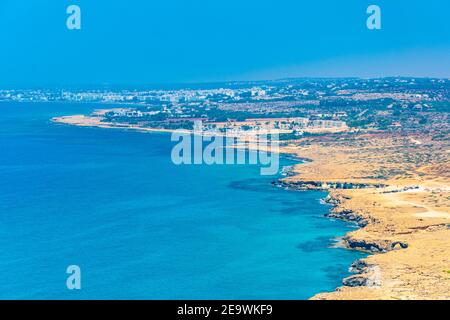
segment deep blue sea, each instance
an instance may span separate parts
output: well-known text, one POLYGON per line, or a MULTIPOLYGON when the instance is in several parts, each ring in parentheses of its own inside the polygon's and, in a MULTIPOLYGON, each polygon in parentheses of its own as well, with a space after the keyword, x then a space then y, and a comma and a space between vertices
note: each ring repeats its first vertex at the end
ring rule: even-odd
POLYGON ((0 299, 306 299, 320 292, 332 290, 339 286, 351 262, 361 257, 360 253, 343 249, 330 248, 335 237, 343 235, 355 226, 324 218, 329 207, 319 203, 327 194, 320 192, 298 192, 282 190, 272 186, 273 177, 263 177, 257 165, 177 166, 172 164, 170 155, 173 145, 168 134, 150 134, 116 130, 72 127, 50 123, 53 116, 89 113, 96 105, 41 103, 0 103, 0 299), (66 268, 70 265, 80 265, 82 290, 70 292, 66 286, 66 268))

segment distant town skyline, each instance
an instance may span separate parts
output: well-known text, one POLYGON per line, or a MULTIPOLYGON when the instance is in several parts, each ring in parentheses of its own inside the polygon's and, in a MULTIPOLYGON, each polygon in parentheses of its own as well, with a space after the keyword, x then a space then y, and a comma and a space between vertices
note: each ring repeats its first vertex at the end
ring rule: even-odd
POLYGON ((39 5, 29 0, 4 0, 0 5, 0 35, 2 42, 0 53, 0 86, 12 86, 131 85, 266 80, 294 77, 375 77, 400 76, 450 78, 450 27, 446 21, 450 6, 446 0, 399 0, 394 2, 385 0, 336 2, 331 0, 309 1, 280 0, 242 1, 184 1, 178 0, 158 1, 106 1, 66 0, 62 1, 40 0, 39 5), (67 30, 66 25, 66 9, 71 3, 81 7, 82 30, 67 30), (367 6, 377 4, 382 11, 382 30, 368 30, 366 26, 367 6))

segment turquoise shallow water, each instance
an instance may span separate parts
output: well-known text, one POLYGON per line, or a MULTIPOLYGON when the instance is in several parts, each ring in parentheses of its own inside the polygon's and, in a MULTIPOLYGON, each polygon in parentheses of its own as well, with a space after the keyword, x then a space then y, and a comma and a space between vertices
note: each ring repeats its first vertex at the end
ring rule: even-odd
POLYGON ((326 195, 320 192, 297 192, 282 190, 271 186, 272 177, 259 176, 259 166, 174 166, 169 158, 172 145, 169 135, 62 126, 49 123, 52 116, 90 112, 93 106, 64 104, 22 104, 0 103, 0 263, 0 298, 5 299, 251 299, 306 299, 319 292, 332 290, 339 285, 350 263, 361 256, 358 252, 329 248, 333 238, 349 231, 354 226, 322 217, 329 208, 318 201, 326 195), (73 264, 81 266, 82 291, 69 291, 66 287, 66 267, 73 264))

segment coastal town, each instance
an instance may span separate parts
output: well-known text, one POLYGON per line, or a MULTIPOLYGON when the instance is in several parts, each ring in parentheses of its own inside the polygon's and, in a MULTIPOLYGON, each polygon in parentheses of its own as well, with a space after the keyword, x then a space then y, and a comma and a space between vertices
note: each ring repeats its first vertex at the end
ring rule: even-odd
POLYGON ((333 206, 327 217, 354 222, 359 228, 338 240, 340 246, 370 253, 367 258, 357 261, 349 268, 355 274, 343 280, 343 286, 331 293, 319 294, 312 299, 450 299, 450 79, 414 78, 390 78, 372 79, 345 78, 341 79, 289 79, 273 81, 228 83, 166 90, 160 88, 136 90, 125 89, 59 90, 0 90, 0 101, 53 102, 58 103, 75 102, 92 104, 96 111, 88 115, 66 115, 52 119, 55 125, 67 125, 147 131, 193 130, 196 123, 201 122, 204 130, 215 132, 275 131, 279 134, 281 152, 309 160, 295 166, 288 176, 273 182, 273 186, 294 190, 325 190, 330 194, 324 201, 333 206))
POLYGON ((250 130, 263 128, 277 130, 284 135, 284 139, 312 134, 348 132, 371 132, 380 131, 404 133, 421 131, 436 136, 445 136, 448 132, 448 118, 450 94, 450 79, 394 78, 368 79, 345 78, 343 79, 293 79, 259 82, 245 82, 203 85, 193 85, 189 88, 171 89, 93 89, 87 90, 73 89, 47 90, 43 89, 27 90, 0 90, 0 101, 35 102, 53 102, 58 103, 69 102, 90 103, 103 110, 94 114, 103 123, 158 129, 192 129, 195 121, 202 121, 206 129, 214 129, 219 130, 232 129, 250 130))

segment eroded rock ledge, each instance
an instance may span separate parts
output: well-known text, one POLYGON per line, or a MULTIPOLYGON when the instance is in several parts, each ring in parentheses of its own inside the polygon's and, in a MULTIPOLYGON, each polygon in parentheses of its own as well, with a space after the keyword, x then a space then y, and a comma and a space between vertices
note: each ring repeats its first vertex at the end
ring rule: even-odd
MULTIPOLYGON (((368 213, 360 212, 350 209, 345 206, 345 201, 352 199, 337 191, 331 193, 322 201, 334 207, 325 216, 329 218, 333 218, 356 223, 360 228, 364 228, 370 224, 377 224, 378 222, 375 218, 368 213)), ((356 274, 343 279, 342 284, 346 287, 368 287, 372 288, 381 286, 381 273, 379 267, 376 265, 369 264, 363 260, 357 260, 350 266, 349 271, 356 274)), ((342 243, 346 248, 368 252, 375 254, 385 253, 390 251, 404 249, 408 248, 408 244, 404 242, 395 240, 365 239, 360 239, 356 238, 350 233, 342 238, 342 243)), ((337 183, 333 184, 310 181, 293 181, 279 180, 273 183, 276 186, 291 190, 297 190, 301 191, 310 190, 318 190, 349 189, 386 188, 387 186, 383 184, 371 184, 337 183)))
POLYGON ((343 285, 349 287, 359 287, 363 286, 372 287, 377 287, 381 285, 381 281, 378 267, 374 265, 369 264, 363 260, 357 260, 350 266, 349 271, 356 274, 351 276, 344 279, 343 281, 343 285))
POLYGON ((345 190, 350 189, 356 189, 379 188, 386 188, 388 185, 380 184, 357 183, 341 182, 333 182, 311 181, 290 181, 280 180, 278 181, 274 181, 273 184, 279 187, 292 190, 321 190, 323 191, 335 189, 341 189, 345 190))

